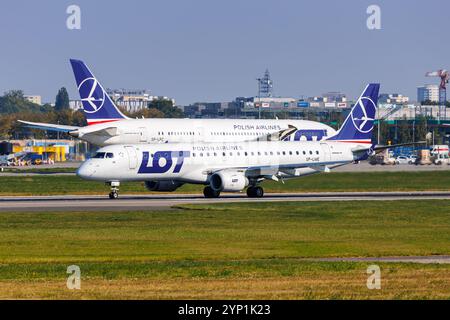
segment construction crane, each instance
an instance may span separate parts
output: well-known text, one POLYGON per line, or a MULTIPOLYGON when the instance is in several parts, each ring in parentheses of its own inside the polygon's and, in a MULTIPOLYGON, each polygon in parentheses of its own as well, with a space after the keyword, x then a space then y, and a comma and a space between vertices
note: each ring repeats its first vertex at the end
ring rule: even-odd
POLYGON ((445 108, 447 99, 446 98, 446 91, 447 83, 449 83, 449 80, 450 76, 448 71, 443 69, 440 70, 431 72, 427 72, 425 76, 428 77, 439 77, 441 80, 439 88, 439 117, 440 121, 442 119, 442 115, 446 116, 446 110, 445 108))

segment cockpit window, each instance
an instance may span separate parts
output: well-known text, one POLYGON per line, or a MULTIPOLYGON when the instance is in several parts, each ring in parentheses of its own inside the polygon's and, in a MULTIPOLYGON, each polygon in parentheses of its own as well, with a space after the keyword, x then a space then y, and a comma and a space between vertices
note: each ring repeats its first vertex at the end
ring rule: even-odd
POLYGON ((110 159, 114 158, 114 154, 112 153, 106 153, 106 158, 110 158, 110 159))
POLYGON ((97 153, 92 157, 95 159, 103 159, 105 157, 105 153, 103 152, 99 152, 97 153))

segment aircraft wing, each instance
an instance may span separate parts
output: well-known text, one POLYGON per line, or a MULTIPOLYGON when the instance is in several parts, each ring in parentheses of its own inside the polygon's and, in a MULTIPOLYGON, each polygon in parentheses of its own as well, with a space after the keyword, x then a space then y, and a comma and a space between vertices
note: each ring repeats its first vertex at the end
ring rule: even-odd
POLYGON ((118 135, 118 127, 110 127, 106 128, 98 129, 94 127, 90 129, 90 127, 82 127, 62 125, 55 124, 41 123, 29 122, 27 121, 17 120, 21 123, 30 128, 32 128, 51 131, 68 133, 72 136, 77 138, 81 136, 89 135, 106 136, 114 136, 118 135))
MULTIPOLYGON (((116 127, 106 127, 108 128, 97 129, 90 131, 88 129, 83 130, 83 133, 82 131, 83 136, 90 135, 103 136, 107 136, 111 137, 116 136, 119 134, 119 129, 116 127)), ((75 131, 70 134, 73 136, 78 137, 79 134, 78 131, 75 131)))
POLYGON ((17 121, 25 125, 26 127, 50 131, 63 132, 68 133, 72 131, 74 131, 80 128, 81 127, 62 125, 57 124, 39 123, 25 121, 19 120, 17 121))
POLYGON ((275 181, 279 181, 279 178, 289 176, 293 177, 306 175, 318 172, 330 172, 330 168, 324 165, 316 166, 312 164, 308 165, 301 164, 297 165, 293 164, 294 165, 275 165, 263 166, 241 167, 233 167, 216 169, 212 168, 208 170, 210 175, 221 172, 240 173, 244 174, 246 177, 256 179, 260 181, 267 179, 275 181))

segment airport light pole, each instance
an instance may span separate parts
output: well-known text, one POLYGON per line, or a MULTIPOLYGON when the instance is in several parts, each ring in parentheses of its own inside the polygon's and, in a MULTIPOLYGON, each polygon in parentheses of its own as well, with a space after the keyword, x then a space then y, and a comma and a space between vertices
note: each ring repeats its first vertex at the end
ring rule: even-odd
POLYGON ((378 123, 377 130, 378 128, 377 140, 378 140, 377 144, 380 145, 380 141, 381 125, 381 120, 379 114, 379 108, 377 108, 377 113, 378 123))
POLYGON ((260 78, 255 79, 258 81, 258 119, 261 119, 261 81, 262 79, 260 78))

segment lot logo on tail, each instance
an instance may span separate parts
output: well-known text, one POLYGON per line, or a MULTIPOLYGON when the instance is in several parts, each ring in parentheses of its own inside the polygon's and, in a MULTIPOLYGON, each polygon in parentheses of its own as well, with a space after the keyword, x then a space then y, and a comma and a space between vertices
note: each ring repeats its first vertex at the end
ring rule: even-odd
POLYGON ((376 111, 376 105, 373 100, 367 97, 361 97, 357 104, 351 112, 351 118, 354 125, 357 130, 362 133, 367 133, 371 132, 374 126, 375 115, 376 111))
POLYGON ((83 80, 78 89, 79 89, 81 100, 83 103, 83 107, 85 112, 90 114, 95 113, 100 110, 103 106, 105 101, 105 92, 101 87, 97 79, 91 77, 83 80))

